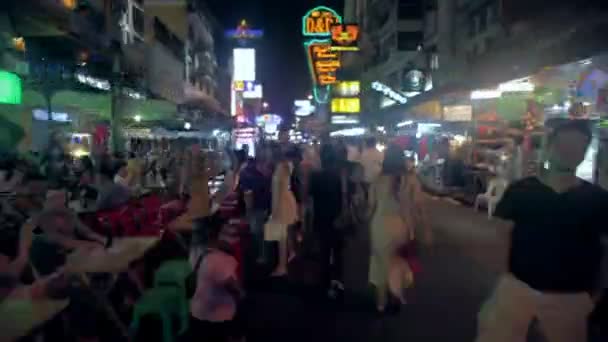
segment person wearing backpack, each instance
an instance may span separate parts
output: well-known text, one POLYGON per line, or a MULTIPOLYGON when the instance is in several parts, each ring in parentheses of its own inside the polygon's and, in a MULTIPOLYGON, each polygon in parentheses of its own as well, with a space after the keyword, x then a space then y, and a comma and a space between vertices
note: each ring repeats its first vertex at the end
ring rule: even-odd
POLYGON ((193 267, 195 278, 194 293, 191 300, 190 310, 191 316, 191 330, 189 335, 191 341, 212 341, 216 342, 244 340, 243 325, 238 313, 239 302, 245 295, 239 283, 237 273, 238 263, 228 242, 224 241, 220 238, 222 230, 226 228, 227 222, 216 214, 196 220, 191 250, 190 261, 193 267))

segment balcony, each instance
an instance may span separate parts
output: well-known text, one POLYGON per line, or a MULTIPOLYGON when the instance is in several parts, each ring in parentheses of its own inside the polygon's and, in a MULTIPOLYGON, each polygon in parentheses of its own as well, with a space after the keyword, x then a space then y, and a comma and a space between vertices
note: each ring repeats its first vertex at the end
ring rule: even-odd
POLYGON ((183 61, 185 58, 185 54, 184 43, 161 22, 158 18, 154 18, 154 22, 153 27, 155 40, 165 46, 178 60, 183 61))
POLYGON ((185 68, 183 59, 178 59, 172 51, 164 44, 158 41, 147 44, 145 59, 146 59, 147 81, 151 92, 167 100, 177 104, 183 103, 184 99, 184 80, 185 68))
POLYGON ((188 20, 190 24, 191 32, 191 36, 192 46, 195 51, 201 50, 205 51, 214 49, 214 40, 211 32, 211 28, 209 24, 206 19, 198 13, 190 13, 188 16, 188 20))

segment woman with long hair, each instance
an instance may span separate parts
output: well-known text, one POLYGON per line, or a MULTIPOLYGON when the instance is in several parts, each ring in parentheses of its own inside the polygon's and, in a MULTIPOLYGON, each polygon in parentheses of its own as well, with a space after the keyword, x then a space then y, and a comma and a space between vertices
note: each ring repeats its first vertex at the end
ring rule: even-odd
POLYGON ((294 167, 292 160, 292 156, 288 153, 283 153, 280 157, 273 174, 272 183, 272 201, 270 223, 269 227, 274 227, 270 239, 278 241, 279 247, 278 264, 273 274, 275 276, 282 276, 287 273, 288 253, 288 228, 297 222, 298 218, 298 208, 295 196, 290 186, 291 177, 294 167))
POLYGON ((371 252, 369 279, 376 289, 376 303, 378 312, 384 312, 389 300, 389 293, 402 304, 406 303, 404 292, 405 288, 413 283, 413 274, 410 266, 401 253, 406 246, 410 245, 415 237, 415 231, 417 227, 424 228, 426 238, 430 238, 430 232, 426 223, 422 205, 420 188, 414 175, 408 173, 403 152, 397 145, 390 145, 386 151, 381 174, 371 186, 369 197, 372 218, 370 222, 371 252))

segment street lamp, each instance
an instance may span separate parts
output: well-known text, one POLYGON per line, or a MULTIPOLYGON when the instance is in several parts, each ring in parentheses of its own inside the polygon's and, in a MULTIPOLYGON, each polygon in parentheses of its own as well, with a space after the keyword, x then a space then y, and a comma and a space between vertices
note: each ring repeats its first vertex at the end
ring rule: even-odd
POLYGON ((313 96, 312 95, 308 95, 307 99, 308 97, 308 100, 312 100, 313 98, 313 96))
POLYGON ((270 105, 266 102, 262 102, 264 103, 262 105, 264 109, 267 109, 269 106, 270 105))
POLYGON ((185 122, 184 127, 186 130, 190 130, 191 126, 191 123, 187 122, 185 122))
POLYGON ((142 118, 141 115, 135 115, 133 119, 134 119, 134 121, 138 123, 141 122, 142 118))

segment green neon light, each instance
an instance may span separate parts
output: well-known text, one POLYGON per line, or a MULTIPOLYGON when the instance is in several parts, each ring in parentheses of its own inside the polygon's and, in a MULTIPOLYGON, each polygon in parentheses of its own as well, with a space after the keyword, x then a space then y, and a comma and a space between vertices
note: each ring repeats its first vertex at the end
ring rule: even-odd
POLYGON ((329 95, 331 91, 331 86, 329 85, 325 85, 327 86, 314 86, 313 89, 313 97, 317 103, 323 104, 328 103, 329 99, 329 95), (324 94, 319 94, 319 93, 320 88, 324 90, 324 94))
POLYGON ((311 39, 311 40, 304 42, 305 52, 307 57, 309 72, 312 78, 314 84, 316 85, 317 82, 312 59, 310 54, 309 51, 310 46, 314 44, 329 43, 330 43, 330 40, 324 39, 326 40, 316 39, 311 39))
POLYGON ((0 71, 0 103, 9 104, 22 104, 22 84, 21 80, 18 75, 5 71, 0 71))
POLYGON ((330 39, 312 39, 305 42, 304 41, 304 45, 308 63, 309 73, 311 74, 313 85, 313 96, 316 102, 323 104, 328 102, 331 86, 332 85, 320 86, 316 85, 316 75, 315 75, 311 57, 309 53, 309 47, 314 44, 330 43, 330 39), (323 97, 319 93, 319 89, 324 89, 325 93, 323 97))
POLYGON ((312 12, 317 11, 324 11, 329 12, 337 18, 337 24, 341 24, 342 22, 342 17, 334 10, 328 7, 324 6, 318 6, 308 11, 302 18, 302 34, 305 36, 317 36, 322 37, 327 36, 331 36, 331 32, 323 33, 308 33, 306 30, 306 18, 310 16, 312 12))

